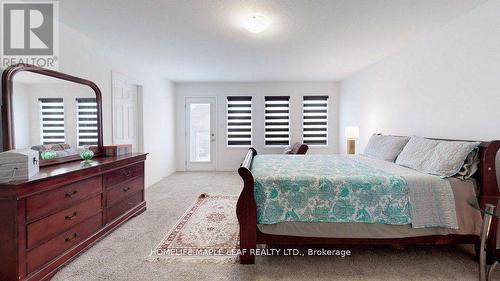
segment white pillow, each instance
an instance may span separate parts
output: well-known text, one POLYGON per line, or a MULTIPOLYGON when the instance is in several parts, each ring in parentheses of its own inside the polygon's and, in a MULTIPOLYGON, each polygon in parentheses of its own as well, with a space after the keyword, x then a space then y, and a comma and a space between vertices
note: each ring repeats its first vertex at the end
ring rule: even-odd
POLYGON ((420 171, 424 171, 425 169, 426 163, 431 157, 433 153, 433 149, 437 146, 437 142, 432 140, 414 136, 413 135, 409 141, 398 156, 395 162, 396 164, 414 169, 420 171))
POLYGON ((478 142, 444 141, 431 140, 419 137, 413 136, 396 159, 396 164, 414 169, 418 171, 443 177, 450 177, 458 173, 461 169, 467 157, 473 150, 479 146, 478 142))
POLYGON ((410 138, 408 137, 403 137, 373 134, 370 139, 364 151, 364 155, 369 156, 367 157, 393 162, 406 144, 410 138))

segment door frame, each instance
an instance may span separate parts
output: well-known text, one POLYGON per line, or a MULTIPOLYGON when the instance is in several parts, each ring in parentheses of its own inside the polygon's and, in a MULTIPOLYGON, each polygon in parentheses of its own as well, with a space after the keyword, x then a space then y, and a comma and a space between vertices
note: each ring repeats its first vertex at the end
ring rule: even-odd
POLYGON ((217 96, 185 96, 184 99, 184 139, 185 151, 184 155, 185 159, 184 163, 184 167, 186 171, 216 171, 217 167, 217 153, 216 153, 218 144, 217 123, 217 96), (189 132, 190 120, 189 112, 188 108, 189 100, 196 100, 196 99, 200 100, 200 104, 204 100, 212 103, 211 114, 211 134, 214 135, 210 137, 216 140, 212 141, 211 142, 210 154, 211 160, 210 162, 193 163, 194 165, 191 164, 190 159, 190 136, 189 132))
POLYGON ((117 71, 111 70, 111 79, 112 83, 111 88, 111 141, 114 145, 114 128, 115 124, 114 123, 114 92, 115 84, 120 80, 123 82, 133 85, 137 88, 137 129, 137 152, 144 152, 144 126, 143 103, 143 84, 138 80, 123 74, 117 71))

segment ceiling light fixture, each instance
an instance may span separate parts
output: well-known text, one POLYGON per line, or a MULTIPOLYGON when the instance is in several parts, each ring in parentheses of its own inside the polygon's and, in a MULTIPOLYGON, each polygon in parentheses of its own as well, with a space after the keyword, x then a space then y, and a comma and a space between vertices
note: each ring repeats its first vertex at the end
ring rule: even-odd
POLYGON ((259 33, 263 31, 269 27, 270 23, 269 19, 264 15, 255 13, 248 16, 243 23, 243 27, 249 31, 250 32, 255 33, 259 33))

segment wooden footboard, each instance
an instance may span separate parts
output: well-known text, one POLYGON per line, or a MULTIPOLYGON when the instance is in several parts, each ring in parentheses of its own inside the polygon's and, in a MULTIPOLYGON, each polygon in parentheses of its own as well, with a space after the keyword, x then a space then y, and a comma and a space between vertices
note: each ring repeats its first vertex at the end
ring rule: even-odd
MULTIPOLYGON (((252 162, 257 153, 254 148, 250 148, 247 153, 238 171, 243 180, 244 184, 243 189, 239 197, 237 204, 236 212, 240 228, 240 264, 253 264, 255 261, 254 251, 257 243, 262 244, 270 244, 296 246, 319 245, 354 245, 365 244, 412 245, 425 244, 429 245, 446 244, 469 244, 479 242, 479 237, 475 235, 439 235, 390 239, 334 238, 299 237, 267 234, 260 232, 257 226, 257 210, 254 195, 254 178, 251 172, 252 162)), ((499 183, 496 176, 496 165, 495 161, 497 153, 500 149, 500 141, 482 142, 479 152, 480 156, 479 172, 475 174, 479 182, 480 191, 478 200, 481 204, 492 203, 496 205, 500 196, 499 183)), ((490 238, 488 242, 488 256, 492 258, 493 252, 496 248, 496 241, 498 220, 494 218, 490 231, 490 238)))
POLYGON ((252 165, 253 158, 257 155, 257 151, 253 148, 250 148, 247 153, 243 162, 238 170, 239 175, 242 177, 244 184, 243 189, 238 199, 236 213, 239 222, 240 232, 240 264, 254 264, 255 257, 252 252, 256 248, 257 224, 257 211, 254 196, 254 179, 250 170, 252 165))

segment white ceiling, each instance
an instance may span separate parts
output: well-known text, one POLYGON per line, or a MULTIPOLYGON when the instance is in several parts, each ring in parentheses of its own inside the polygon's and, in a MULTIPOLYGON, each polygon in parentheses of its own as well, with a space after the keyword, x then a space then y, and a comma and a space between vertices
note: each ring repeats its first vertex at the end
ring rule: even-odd
POLYGON ((270 0, 266 1, 218 0, 137 1, 131 0, 60 0, 60 20, 116 51, 159 70, 168 78, 175 81, 239 81, 340 80, 394 52, 412 40, 449 22, 487 0, 270 0), (272 19, 273 23, 269 29, 259 34, 251 34, 238 25, 238 19, 250 12, 263 13, 272 19))

